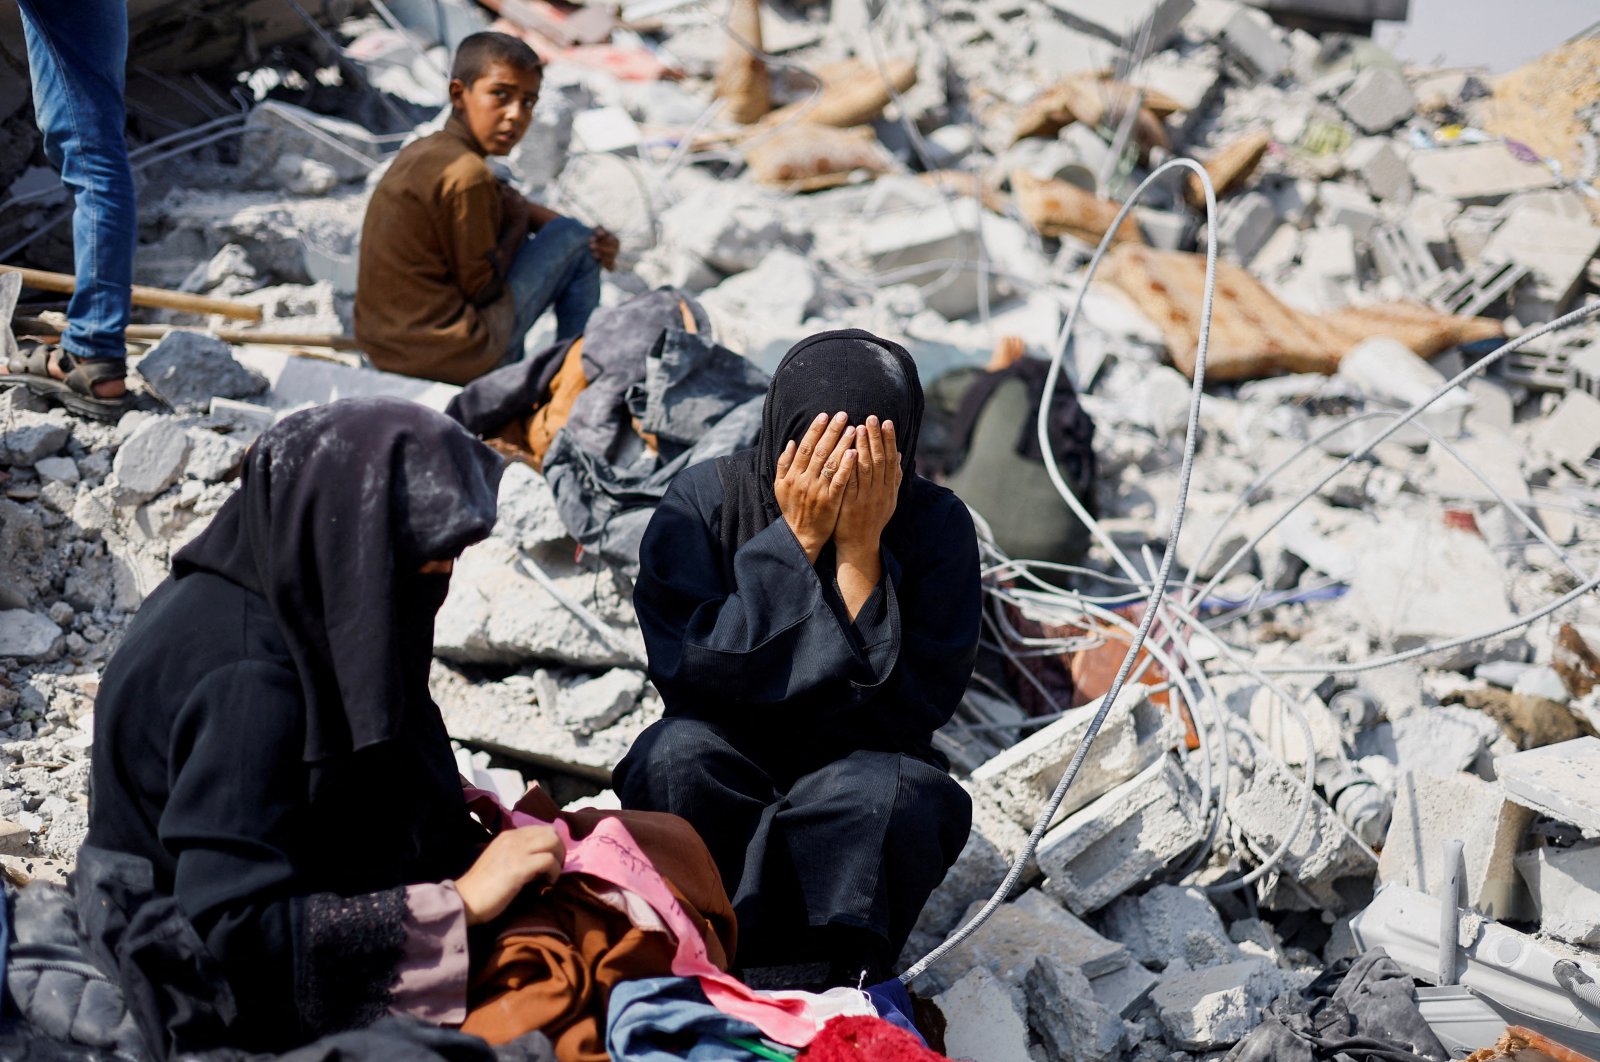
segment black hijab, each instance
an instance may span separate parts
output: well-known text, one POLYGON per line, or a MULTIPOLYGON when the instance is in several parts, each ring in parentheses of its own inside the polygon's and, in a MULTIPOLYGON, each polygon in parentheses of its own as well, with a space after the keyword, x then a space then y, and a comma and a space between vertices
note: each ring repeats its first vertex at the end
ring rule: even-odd
POLYGON ((778 458, 790 440, 799 442, 817 413, 847 412, 850 425, 862 425, 869 414, 893 422, 903 476, 896 512, 889 525, 891 533, 907 510, 915 475, 915 452, 924 409, 924 396, 914 360, 902 346, 857 328, 822 332, 801 341, 787 353, 772 376, 763 410, 761 433, 756 447, 718 460, 718 472, 725 494, 719 528, 727 566, 740 546, 782 516, 773 488, 778 458))
MULTIPOLYGON (((433 706, 426 687, 435 615, 448 588, 448 576, 424 576, 417 571, 427 561, 448 559, 487 536, 495 520, 497 486, 503 466, 499 458, 448 417, 410 402, 383 397, 339 401, 291 415, 260 436, 245 459, 239 488, 200 535, 173 558, 174 577, 193 571, 209 571, 266 598, 300 675, 306 712, 305 761, 313 764, 395 738, 420 709, 433 706)), ((424 727, 436 728, 437 709, 424 715, 424 727)))

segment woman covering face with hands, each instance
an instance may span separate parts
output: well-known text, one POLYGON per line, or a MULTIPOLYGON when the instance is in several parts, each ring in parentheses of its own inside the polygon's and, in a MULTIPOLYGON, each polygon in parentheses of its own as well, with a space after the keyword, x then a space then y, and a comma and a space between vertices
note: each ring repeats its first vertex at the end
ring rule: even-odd
POLYGON ((900 346, 856 329, 814 335, 791 350, 773 376, 757 448, 688 469, 673 484, 644 536, 635 602, 667 717, 646 731, 614 773, 624 807, 675 812, 695 824, 716 859, 740 921, 740 964, 746 968, 816 962, 817 982, 887 976, 922 906, 966 840, 971 806, 930 741, 961 699, 976 654, 980 602, 976 541, 970 518, 957 498, 913 472, 923 398, 914 362, 900 346))

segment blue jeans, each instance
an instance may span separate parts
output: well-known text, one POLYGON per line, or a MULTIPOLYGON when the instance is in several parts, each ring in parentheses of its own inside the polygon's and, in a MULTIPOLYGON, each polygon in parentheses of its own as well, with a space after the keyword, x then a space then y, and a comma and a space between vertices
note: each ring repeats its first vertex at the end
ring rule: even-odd
POLYGON ((589 248, 592 230, 571 218, 561 217, 548 222, 525 242, 513 261, 506 281, 516 305, 516 317, 506 354, 507 363, 523 358, 525 337, 541 314, 553 306, 556 316, 558 340, 582 335, 589 317, 600 301, 600 268, 589 248))
POLYGON ((136 238, 136 202, 125 138, 124 88, 128 38, 127 0, 19 0, 29 61, 35 111, 47 156, 74 195, 73 239, 77 287, 68 305, 68 327, 61 343, 70 353, 81 358, 125 358, 124 332, 130 317, 132 268, 136 238))

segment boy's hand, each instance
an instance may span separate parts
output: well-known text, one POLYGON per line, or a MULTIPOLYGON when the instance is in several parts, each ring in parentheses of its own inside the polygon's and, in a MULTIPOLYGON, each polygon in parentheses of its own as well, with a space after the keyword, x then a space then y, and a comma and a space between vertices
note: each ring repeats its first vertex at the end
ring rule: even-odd
POLYGON ((613 271, 620 247, 619 240, 605 228, 597 226, 593 229, 590 244, 590 250, 597 263, 604 269, 613 271))

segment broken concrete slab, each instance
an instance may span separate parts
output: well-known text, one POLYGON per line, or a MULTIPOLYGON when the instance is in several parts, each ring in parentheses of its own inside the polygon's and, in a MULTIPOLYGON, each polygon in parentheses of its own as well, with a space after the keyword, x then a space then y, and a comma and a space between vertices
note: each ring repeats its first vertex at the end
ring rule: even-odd
POLYGON ((1041 956, 1027 969, 1023 982, 1030 1029, 1038 1039, 1048 1058, 1080 1060, 1084 1062, 1114 1062, 1120 1058, 1125 1029, 1120 1015, 1101 1004, 1092 993, 1092 987, 1082 971, 1047 956, 1041 956))
MULTIPOLYGON (((1064 908, 1059 902, 1035 888, 1000 906, 981 929, 952 950, 927 973, 931 984, 941 988, 951 985, 973 968, 986 968, 1006 984, 1019 984, 1030 967, 1041 955, 1078 970, 1091 979, 1118 971, 1132 962, 1127 947, 1100 935, 1064 908)), ((977 914, 987 900, 977 900, 957 923, 964 924, 977 914)))
MULTIPOLYGON (((1442 519, 1402 515, 1381 520, 1368 534, 1358 554, 1351 596, 1352 604, 1386 650, 1401 651, 1474 634, 1513 622, 1503 564, 1480 535, 1444 525, 1442 519)), ((1484 646, 1470 643, 1429 656, 1431 666, 1455 667, 1468 666, 1487 655, 1484 646)))
POLYGON ((1128 48, 1138 45, 1148 51, 1159 51, 1172 39, 1183 19, 1194 7, 1193 0, 1138 0, 1110 5, 1090 0, 1049 0, 1050 5, 1068 25, 1128 48), (1148 34, 1145 26, 1149 22, 1148 34))
POLYGON ((1417 188, 1466 203, 1495 203, 1513 193, 1556 186, 1559 180, 1543 163, 1523 161, 1501 141, 1416 151, 1411 154, 1408 164, 1417 188))
POLYGON ((266 100, 252 108, 244 129, 243 165, 267 176, 279 160, 288 155, 295 155, 330 166, 340 182, 365 179, 381 161, 382 153, 372 133, 357 123, 329 116, 276 100, 266 100))
POLYGON ((1540 929, 1543 934, 1573 944, 1593 948, 1600 945, 1600 845, 1587 844, 1566 848, 1543 846, 1515 855, 1515 866, 1531 893, 1538 912, 1540 929))
POLYGON ((980 254, 982 207, 973 199, 963 199, 921 210, 893 212, 868 225, 861 234, 860 250, 875 271, 893 272, 897 281, 933 287, 925 292, 928 306, 950 319, 966 316, 979 308, 978 272, 950 264, 976 260, 980 254))
POLYGON ((1564 396, 1553 413, 1540 422, 1534 431, 1534 442, 1555 461, 1574 467, 1582 466, 1600 447, 1600 400, 1583 391, 1573 390, 1564 396))
POLYGON ((1199 889, 1159 884, 1143 895, 1121 897, 1102 914, 1104 930, 1110 938, 1126 946, 1138 962, 1161 969, 1176 961, 1194 969, 1236 961, 1240 956, 1214 907, 1199 889))
POLYGON ((1200 970, 1172 972, 1163 977, 1151 995, 1170 1044, 1188 1050, 1213 1050, 1237 1042, 1260 1022, 1261 1012, 1288 988, 1281 972, 1271 962, 1257 957, 1200 970))
POLYGON ((1303 776, 1261 751, 1255 752, 1250 763, 1238 764, 1230 782, 1226 814, 1260 860, 1290 841, 1278 865, 1257 885, 1262 905, 1273 910, 1328 910, 1340 914, 1357 908, 1371 896, 1372 859, 1331 807, 1313 790, 1305 819, 1296 833, 1292 828, 1305 795, 1303 776))
MULTIPOLYGON (((1350 382, 1368 395, 1402 408, 1417 404, 1431 397, 1447 380, 1442 373, 1397 340, 1384 336, 1374 336, 1359 343, 1348 351, 1340 361, 1337 372, 1339 378, 1350 382)), ((1454 440, 1464 432, 1466 414, 1472 409, 1473 399, 1459 388, 1448 392, 1433 402, 1416 418, 1447 439, 1454 440)))
POLYGON ((1278 223, 1277 215, 1272 203, 1264 194, 1252 192, 1224 202, 1219 209, 1221 216, 1217 225, 1217 236, 1219 247, 1234 260, 1242 264, 1250 263, 1268 240, 1278 223))
POLYGON ((175 418, 158 416, 149 418, 139 425, 118 450, 112 468, 116 481, 116 496, 119 504, 136 504, 150 499, 166 490, 182 475, 190 447, 190 440, 184 426, 175 418))
POLYGON ((1494 765, 1497 778, 1513 801, 1540 813, 1594 832, 1600 832, 1600 738, 1586 736, 1577 739, 1496 758, 1494 765))
POLYGON ((232 345, 216 337, 202 333, 181 330, 169 333, 135 364, 134 369, 150 389, 175 410, 182 412, 204 412, 214 397, 237 400, 254 396, 266 390, 268 383, 265 377, 246 368, 234 358, 232 345))
POLYGON ((1578 288, 1589 263, 1600 249, 1600 227, 1547 212, 1532 204, 1521 204, 1511 210, 1483 248, 1482 255, 1485 260, 1514 262, 1528 268, 1530 277, 1524 289, 1537 298, 1552 303, 1558 311, 1566 306, 1578 288))
POLYGON ((46 615, 21 609, 0 610, 0 658, 10 658, 21 661, 41 660, 50 656, 64 632, 46 615))
POLYGON ((1174 758, 1168 754, 1140 774, 1097 800, 1045 834, 1037 853, 1038 866, 1047 876, 1044 889, 1079 915, 1099 909, 1178 859, 1202 838, 1203 828, 1187 776, 1174 758))
POLYGON ((1361 71, 1350 85, 1338 98, 1337 105, 1349 120, 1361 130, 1369 134, 1385 132, 1414 112, 1416 100, 1403 76, 1392 69, 1382 66, 1372 66, 1361 71))
MULTIPOLYGON (((1165 711, 1149 700, 1147 686, 1126 686, 1108 713, 1094 744, 1094 755, 1084 762, 1052 825, 1139 773, 1164 754, 1181 735, 1171 724, 1165 711)), ((1023 829, 1031 828, 1043 810, 1103 700, 1098 698, 1011 746, 972 772, 972 781, 992 787, 997 802, 1023 829)))
POLYGON ((1343 159, 1346 170, 1354 174, 1374 197, 1381 201, 1395 201, 1403 203, 1409 200, 1412 186, 1410 173, 1401 155, 1388 137, 1368 137, 1355 141, 1343 159))
POLYGON ((1406 771, 1398 777, 1394 814, 1379 863, 1379 880, 1384 883, 1398 883, 1440 896, 1451 869, 1445 865, 1443 846, 1450 839, 1464 844, 1464 885, 1468 904, 1486 916, 1502 920, 1528 918, 1533 908, 1513 861, 1523 835, 1533 818, 1532 812, 1510 802, 1501 787, 1468 774, 1447 775, 1406 771))
POLYGON ((610 573, 594 573, 567 562, 558 567, 554 558, 543 556, 537 562, 548 571, 555 587, 571 600, 581 603, 603 623, 608 635, 604 639, 558 601, 542 583, 518 572, 519 550, 503 540, 494 537, 467 549, 457 561, 450 593, 436 620, 435 652, 440 658, 465 663, 513 665, 534 662, 592 667, 610 667, 643 658, 643 643, 630 602, 619 592, 610 573))
POLYGON ((1028 1029, 1011 992, 988 970, 980 967, 972 970, 949 989, 934 998, 934 1002, 946 1020, 945 1051, 950 1057, 991 1059, 995 1062, 1023 1062, 1030 1058, 1028 1029))
POLYGON ((0 465, 31 465, 41 459, 57 453, 67 442, 71 433, 69 424, 59 417, 35 412, 13 406, 0 413, 0 465))

